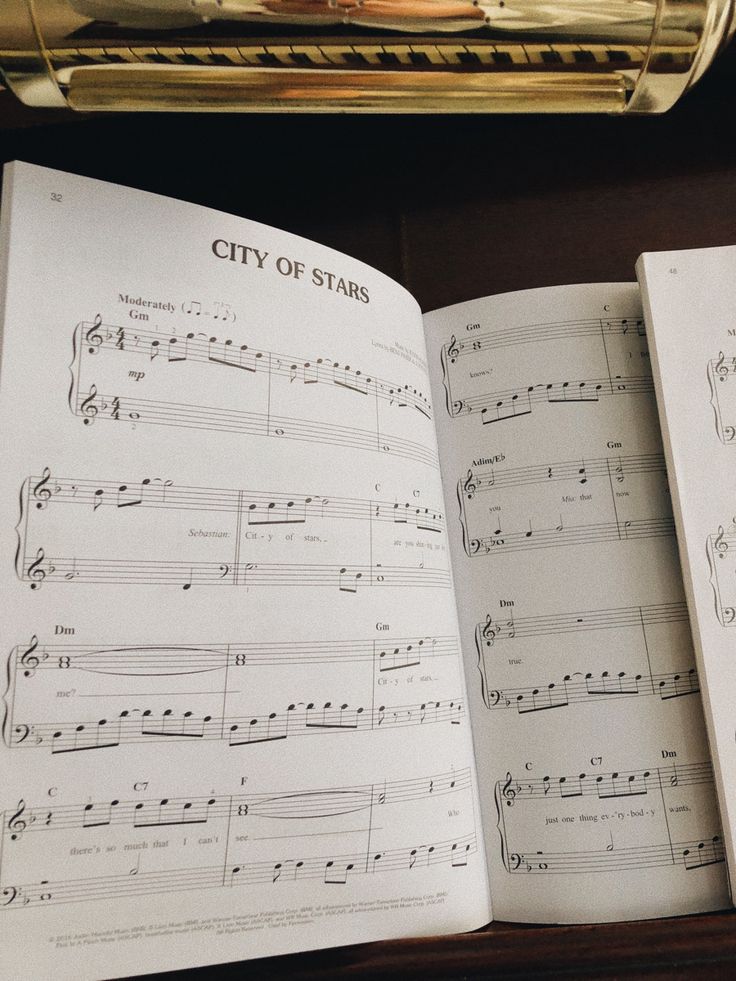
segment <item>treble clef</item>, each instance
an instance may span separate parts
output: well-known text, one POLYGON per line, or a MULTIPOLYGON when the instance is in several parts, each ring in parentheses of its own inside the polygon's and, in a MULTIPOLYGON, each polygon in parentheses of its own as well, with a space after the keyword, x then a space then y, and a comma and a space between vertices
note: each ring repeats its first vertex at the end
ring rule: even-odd
POLYGON ((725 354, 720 350, 718 359, 715 365, 715 372, 719 377, 719 381, 725 381, 728 375, 729 370, 725 363, 725 354))
POLYGON ((490 614, 487 614, 485 625, 482 629, 481 634, 488 647, 493 647, 497 631, 496 630, 494 622, 490 614))
POLYGON ((518 784, 513 779, 509 771, 507 771, 506 781, 503 786, 501 791, 501 795, 508 807, 513 806, 518 792, 518 784))
POLYGON ((102 345, 104 338, 100 330, 102 323, 101 315, 98 313, 95 317, 94 321, 90 328, 85 332, 85 341, 88 345, 88 353, 93 355, 97 353, 97 349, 102 345))
POLYGON ((451 363, 455 363, 460 353, 461 347, 458 343, 454 334, 453 334, 447 349, 447 354, 451 363))
POLYGON ((43 471, 41 479, 32 487, 32 495, 36 502, 36 506, 39 510, 45 508, 51 496, 51 491, 47 485, 50 481, 51 475, 49 468, 47 466, 43 471))
POLYGON ((10 833, 10 838, 14 841, 18 840, 27 826, 27 822, 23 817, 26 807, 25 801, 22 798, 18 803, 16 812, 9 818, 7 826, 10 833))
POLYGON ((477 489, 477 485, 475 481, 475 476, 472 470, 469 469, 465 480, 463 484, 463 489, 469 499, 473 499, 474 496, 477 489))
POLYGON ((90 387, 88 396, 81 402, 80 409, 83 419, 85 425, 91 425, 94 421, 99 411, 98 406, 94 403, 98 393, 96 387, 93 383, 90 387))
POLYGON ((714 542, 714 548, 720 558, 724 558, 729 549, 728 543, 725 539, 725 533, 722 525, 719 525, 718 532, 714 542))
POLYGON ((41 566, 45 560, 45 553, 43 548, 39 548, 37 552, 35 560, 30 564, 27 570, 27 576, 31 581, 31 589, 38 589, 41 585, 46 577, 47 573, 41 566))
POLYGON ((18 661, 23 668, 24 677, 29 678, 33 677, 36 669, 40 663, 40 659, 35 653, 38 646, 38 638, 34 634, 31 639, 30 646, 24 652, 18 661))

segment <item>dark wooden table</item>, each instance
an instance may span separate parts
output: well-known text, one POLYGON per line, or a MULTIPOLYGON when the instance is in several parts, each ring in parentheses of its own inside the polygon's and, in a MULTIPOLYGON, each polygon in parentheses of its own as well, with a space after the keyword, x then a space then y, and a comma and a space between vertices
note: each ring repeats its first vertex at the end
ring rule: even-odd
MULTIPOLYGON (((0 161, 18 158, 202 203, 299 233, 363 259, 407 285, 426 310, 489 293, 563 283, 634 279, 634 263, 640 251, 736 243, 736 55, 727 54, 698 88, 667 116, 654 118, 561 117, 326 117, 158 115, 85 118, 64 113, 37 114, 18 108, 7 94, 0 95, 0 161)), ((726 913, 616 925, 543 928, 495 924, 478 933, 436 939, 386 942, 185 972, 193 977, 254 977, 268 979, 378 978, 581 977, 715 978, 736 976, 736 914, 726 913)))

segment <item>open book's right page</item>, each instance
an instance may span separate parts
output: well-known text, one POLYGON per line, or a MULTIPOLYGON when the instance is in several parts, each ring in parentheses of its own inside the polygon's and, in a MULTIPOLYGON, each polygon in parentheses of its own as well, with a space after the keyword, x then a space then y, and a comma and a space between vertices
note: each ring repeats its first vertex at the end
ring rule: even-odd
POLYGON ((637 270, 644 297, 647 327, 687 597, 704 696, 730 869, 736 869, 736 663, 735 656, 736 628, 736 247, 646 254, 640 258, 637 270))
POLYGON ((680 572, 639 293, 634 283, 537 289, 464 303, 424 316, 454 573, 495 917, 516 920, 584 922, 672 915, 722 907, 728 902, 720 829, 680 572))

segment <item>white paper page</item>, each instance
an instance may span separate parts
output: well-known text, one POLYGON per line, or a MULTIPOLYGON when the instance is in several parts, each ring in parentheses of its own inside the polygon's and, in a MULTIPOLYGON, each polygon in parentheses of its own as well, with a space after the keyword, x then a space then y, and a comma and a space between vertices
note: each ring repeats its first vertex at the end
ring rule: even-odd
POLYGON ((701 675, 729 863, 736 868, 734 791, 736 787, 736 753, 734 699, 736 688, 736 667, 733 662, 736 613, 736 511, 734 507, 734 462, 736 427, 736 321, 734 317, 736 248, 730 247, 642 255, 637 268, 645 299, 647 329, 652 350, 657 397, 671 483, 678 536, 693 634, 701 675))
POLYGON ((421 320, 417 305, 404 290, 373 269, 303 239, 203 208, 27 165, 14 165, 3 199, 7 275, 0 398, 3 443, 0 507, 4 609, 1 649, 8 668, 2 750, 1 956, 4 977, 84 978, 141 973, 380 938, 466 930, 489 919, 487 885, 421 320))
POLYGON ((597 921, 669 915, 723 907, 727 898, 719 825, 680 573, 637 286, 616 284, 534 290, 460 304, 425 316, 463 646, 465 656, 495 916, 501 919, 544 921, 597 921))

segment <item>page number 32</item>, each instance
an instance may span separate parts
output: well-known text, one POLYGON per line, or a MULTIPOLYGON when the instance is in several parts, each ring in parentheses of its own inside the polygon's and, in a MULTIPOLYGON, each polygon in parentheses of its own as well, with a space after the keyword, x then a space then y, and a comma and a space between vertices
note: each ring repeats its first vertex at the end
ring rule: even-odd
POLYGON ((51 200, 60 204, 63 200, 63 194, 56 192, 52 192, 50 196, 51 200))

